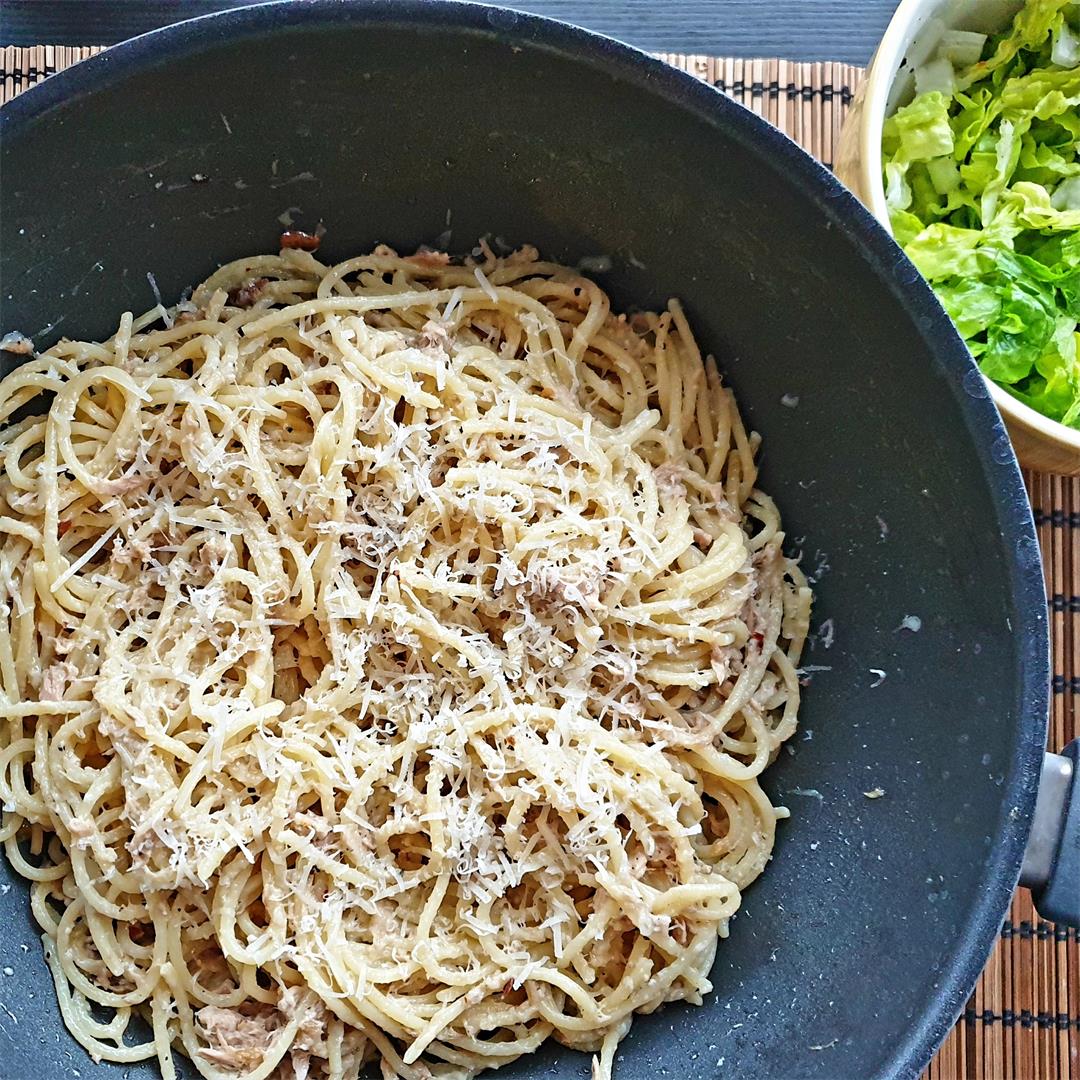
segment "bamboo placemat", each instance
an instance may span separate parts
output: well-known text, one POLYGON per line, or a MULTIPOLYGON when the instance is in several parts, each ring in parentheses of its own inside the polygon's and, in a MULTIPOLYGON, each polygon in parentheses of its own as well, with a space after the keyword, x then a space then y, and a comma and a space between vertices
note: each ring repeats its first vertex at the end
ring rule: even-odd
MULTIPOLYGON (((924 1080, 1072 1080, 1080 1075, 1080 933, 1039 920, 1025 891, 1017 892, 998 943, 965 1012, 925 1074, 924 1080)), ((838 63, 797 63, 780 60, 750 60, 667 54, 661 58, 717 86, 786 132, 831 168, 842 122, 863 73, 859 67, 838 63)), ((1026 480, 1035 514, 1050 600, 1053 653, 1053 687, 1050 745, 1057 750, 1080 733, 1080 479, 1028 472, 1026 480)), ((98 52, 97 48, 40 46, 0 48, 0 104, 44 77, 98 52)))

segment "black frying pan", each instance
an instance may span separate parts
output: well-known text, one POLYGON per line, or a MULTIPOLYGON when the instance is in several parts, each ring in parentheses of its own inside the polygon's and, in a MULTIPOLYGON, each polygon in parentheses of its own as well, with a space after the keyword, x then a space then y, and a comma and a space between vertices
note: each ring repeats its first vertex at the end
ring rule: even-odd
MULTIPOLYGON (((818 577, 817 620, 833 619, 835 643, 806 657, 821 667, 807 692, 794 755, 782 754, 765 785, 792 808, 770 868, 748 894, 714 970, 715 990, 702 1009, 673 1005, 637 1022, 615 1066, 621 1080, 669 1076, 847 1077, 914 1076, 950 1027, 986 958, 1018 876, 1043 757, 1048 679, 1047 617, 1035 534, 1020 476, 1003 427, 959 338, 906 259, 839 183, 774 129, 704 85, 619 44, 543 20, 484 7, 435 3, 325 2, 236 10, 145 36, 51 79, 3 109, 0 326, 21 329, 43 347, 59 335, 106 336, 120 311, 153 304, 148 271, 168 299, 230 257, 275 248, 285 210, 304 228, 325 222, 324 255, 335 260, 385 241, 407 250, 452 228, 451 248, 468 249, 482 233, 534 244, 564 261, 608 253, 614 265, 602 279, 624 306, 682 297, 706 347, 718 354, 748 419, 765 437, 763 486, 777 497, 792 539, 818 577), (919 633, 898 629, 909 614, 922 620, 919 633)), ((99 1080, 155 1076, 155 1068, 95 1066, 63 1030, 28 910, 25 884, 5 869, 0 988, 0 1077, 99 1080)), ((553 1046, 499 1075, 584 1077, 586 1060, 553 1046)))

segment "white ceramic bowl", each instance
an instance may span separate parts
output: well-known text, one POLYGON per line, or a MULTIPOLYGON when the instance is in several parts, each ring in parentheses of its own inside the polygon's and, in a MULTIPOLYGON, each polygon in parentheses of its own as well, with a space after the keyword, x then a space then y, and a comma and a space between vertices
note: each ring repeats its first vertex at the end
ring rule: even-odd
MULTIPOLYGON (((1001 30, 1024 4, 1018 0, 902 0, 877 50, 845 122, 836 163, 837 176, 854 191, 886 229, 891 231, 882 177, 881 142, 884 119, 914 95, 912 70, 933 54, 943 27, 991 33, 1001 30)), ((988 379, 989 391, 1006 424, 1019 460, 1028 468, 1080 476, 1080 432, 1048 418, 1019 401, 988 379)))

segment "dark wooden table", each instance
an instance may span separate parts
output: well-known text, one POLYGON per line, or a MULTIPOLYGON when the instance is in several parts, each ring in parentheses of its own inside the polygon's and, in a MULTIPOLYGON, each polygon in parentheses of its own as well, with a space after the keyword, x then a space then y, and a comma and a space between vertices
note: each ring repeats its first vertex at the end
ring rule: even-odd
MULTIPOLYGON (((573 22, 626 41, 647 50, 734 56, 776 56, 799 60, 831 59, 866 64, 899 0, 508 0, 507 5, 573 22)), ((0 11, 0 44, 108 44, 186 17, 241 5, 251 0, 2 0, 0 11)))

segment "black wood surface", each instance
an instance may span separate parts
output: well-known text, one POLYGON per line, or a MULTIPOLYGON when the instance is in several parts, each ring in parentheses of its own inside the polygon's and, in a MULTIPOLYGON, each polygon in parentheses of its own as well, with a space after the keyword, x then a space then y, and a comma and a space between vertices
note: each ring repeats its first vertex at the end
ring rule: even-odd
MULTIPOLYGON (((574 22, 646 49, 737 56, 779 56, 801 60, 833 59, 866 64, 899 0, 511 0, 510 6, 574 22)), ((108 44, 186 17, 244 4, 245 0, 3 0, 0 9, 0 44, 108 44)))

